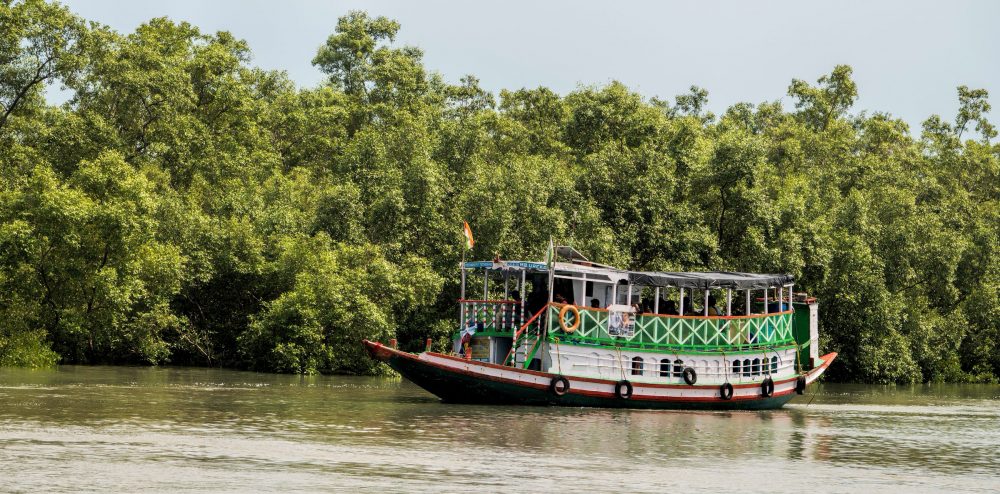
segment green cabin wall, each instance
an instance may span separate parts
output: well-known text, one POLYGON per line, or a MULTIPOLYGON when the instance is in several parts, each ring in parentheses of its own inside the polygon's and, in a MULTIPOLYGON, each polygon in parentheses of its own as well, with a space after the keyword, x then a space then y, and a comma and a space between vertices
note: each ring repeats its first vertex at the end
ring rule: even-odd
POLYGON ((792 320, 792 328, 795 341, 800 349, 798 356, 798 363, 802 370, 811 370, 812 364, 808 346, 810 342, 810 331, 809 304, 802 302, 793 302, 793 306, 794 312, 792 320))

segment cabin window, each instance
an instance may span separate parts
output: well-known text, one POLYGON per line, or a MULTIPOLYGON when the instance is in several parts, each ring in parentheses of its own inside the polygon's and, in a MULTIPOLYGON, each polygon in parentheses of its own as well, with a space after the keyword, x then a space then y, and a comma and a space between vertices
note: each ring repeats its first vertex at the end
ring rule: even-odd
POLYGON ((662 359, 660 362, 660 369, 659 373, 660 377, 670 377, 671 371, 671 361, 668 359, 662 359))
POLYGON ((632 375, 643 375, 643 367, 644 363, 642 358, 637 356, 632 359, 632 363, 631 372, 632 375))
POLYGON ((748 377, 752 376, 751 375, 751 361, 748 359, 744 359, 742 364, 743 368, 743 376, 748 377))
POLYGON ((740 360, 734 360, 732 363, 732 372, 735 376, 739 376, 741 372, 741 364, 740 360))
POLYGON ((753 375, 760 375, 761 373, 761 363, 759 358, 755 358, 752 362, 752 371, 753 375))
POLYGON ((772 356, 771 359, 771 373, 775 375, 778 371, 778 357, 776 356, 772 356))
POLYGON ((587 280, 586 285, 585 292, 585 296, 589 298, 593 296, 593 282, 587 280))
POLYGON ((674 361, 674 371, 673 373, 674 377, 682 377, 683 373, 683 369, 684 365, 682 360, 678 359, 674 361))

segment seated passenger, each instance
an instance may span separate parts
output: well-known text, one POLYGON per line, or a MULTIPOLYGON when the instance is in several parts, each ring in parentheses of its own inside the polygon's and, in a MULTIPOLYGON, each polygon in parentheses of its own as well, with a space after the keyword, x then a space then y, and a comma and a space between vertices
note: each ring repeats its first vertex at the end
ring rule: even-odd
POLYGON ((694 308, 690 297, 686 296, 683 298, 681 308, 683 309, 684 315, 696 315, 701 312, 694 308))
POLYGON ((660 314, 669 315, 678 315, 676 303, 672 300, 664 301, 661 300, 660 305, 660 314))
POLYGON ((598 298, 592 298, 591 301, 590 306, 593 308, 600 308, 600 302, 598 298))
POLYGON ((708 316, 718 316, 723 315, 720 311, 716 305, 716 301, 715 297, 710 295, 708 299, 708 316))

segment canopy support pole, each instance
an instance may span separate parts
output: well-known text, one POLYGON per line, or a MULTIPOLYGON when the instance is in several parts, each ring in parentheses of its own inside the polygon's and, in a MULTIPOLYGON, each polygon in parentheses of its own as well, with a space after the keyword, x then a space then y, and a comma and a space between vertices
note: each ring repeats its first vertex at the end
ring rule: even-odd
POLYGON ((732 313, 732 290, 731 288, 727 288, 727 306, 726 315, 731 317, 732 313))
POLYGON ((655 290, 654 309, 654 313, 659 314, 659 309, 660 291, 660 287, 656 287, 655 290))
MULTIPOLYGON (((466 269, 464 266, 464 260, 463 262, 461 272, 461 288, 460 299, 465 301, 466 283, 466 269)), ((463 301, 460 305, 460 326, 464 329, 465 321, 465 304, 463 301)))
POLYGON ((679 316, 683 316, 684 314, 684 299, 685 301, 684 292, 685 294, 683 286, 682 288, 681 286, 680 291, 679 316))
POLYGON ((709 306, 708 308, 709 295, 709 291, 707 288, 704 292, 703 308, 704 316, 708 317, 709 306))
POLYGON ((746 304, 745 308, 746 310, 746 314, 744 315, 748 315, 748 316, 752 314, 751 299, 751 290, 747 288, 746 293, 746 304))
POLYGON ((764 307, 763 312, 766 316, 769 312, 768 305, 768 290, 770 290, 766 288, 764 290, 763 307, 764 307))

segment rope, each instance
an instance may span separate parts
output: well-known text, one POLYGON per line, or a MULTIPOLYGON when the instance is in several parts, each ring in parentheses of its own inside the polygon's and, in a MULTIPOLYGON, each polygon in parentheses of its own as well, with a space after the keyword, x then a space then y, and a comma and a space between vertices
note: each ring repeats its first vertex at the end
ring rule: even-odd
POLYGON ((561 368, 561 357, 559 347, 559 338, 555 337, 557 338, 554 338, 554 342, 556 347, 557 359, 557 363, 558 371, 559 375, 562 375, 561 368))
POLYGON ((722 364, 724 369, 725 383, 729 383, 729 374, 730 364, 726 358, 725 351, 723 350, 719 350, 723 357, 722 364))
POLYGON ((618 373, 622 376, 622 380, 625 381, 625 368, 622 363, 622 348, 619 346, 615 346, 615 349, 618 353, 618 373))

